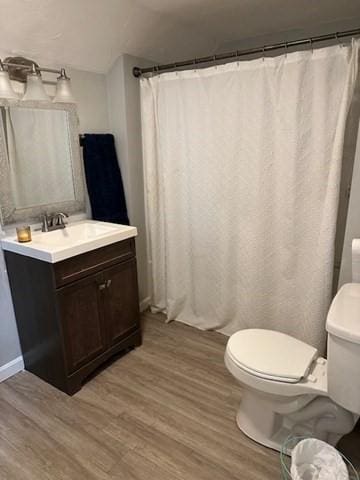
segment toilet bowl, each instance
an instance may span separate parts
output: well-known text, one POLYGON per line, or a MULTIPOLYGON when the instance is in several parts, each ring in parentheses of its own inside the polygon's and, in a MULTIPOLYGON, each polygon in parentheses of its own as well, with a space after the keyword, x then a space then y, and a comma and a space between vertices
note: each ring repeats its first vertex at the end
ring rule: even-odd
POLYGON ((352 431, 360 414, 360 284, 351 283, 343 286, 336 295, 329 310, 326 327, 328 334, 328 359, 320 357, 314 347, 283 333, 261 329, 247 329, 236 332, 228 340, 225 355, 225 364, 230 373, 239 381, 243 388, 242 398, 236 419, 239 427, 246 435, 261 444, 280 451, 283 443, 289 435, 314 437, 335 445, 343 435, 352 431))

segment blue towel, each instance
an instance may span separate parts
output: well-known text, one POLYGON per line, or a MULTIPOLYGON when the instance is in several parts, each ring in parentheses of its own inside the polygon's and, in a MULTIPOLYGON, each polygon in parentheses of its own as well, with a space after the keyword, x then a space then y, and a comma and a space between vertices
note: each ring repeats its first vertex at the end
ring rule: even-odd
POLYGON ((129 221, 127 211, 122 179, 115 148, 114 136, 110 134, 85 134, 82 139, 85 173, 88 191, 92 212, 93 219, 102 221, 129 225, 129 221))

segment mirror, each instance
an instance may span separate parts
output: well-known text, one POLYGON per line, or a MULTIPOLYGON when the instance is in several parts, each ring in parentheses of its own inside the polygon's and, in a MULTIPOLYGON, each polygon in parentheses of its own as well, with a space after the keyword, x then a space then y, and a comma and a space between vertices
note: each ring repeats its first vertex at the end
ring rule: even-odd
POLYGON ((75 193, 72 179, 71 150, 69 140, 69 133, 68 116, 66 112, 58 110, 30 109, 15 107, 1 108, 1 112, 10 173, 13 201, 16 209, 28 208, 38 205, 43 205, 75 200, 75 193))
POLYGON ((18 221, 34 219, 45 211, 65 211, 69 213, 84 210, 83 181, 80 158, 76 111, 74 106, 58 106, 52 104, 47 107, 42 104, 36 105, 32 102, 17 102, 9 104, 0 104, 0 205, 4 224, 18 221))

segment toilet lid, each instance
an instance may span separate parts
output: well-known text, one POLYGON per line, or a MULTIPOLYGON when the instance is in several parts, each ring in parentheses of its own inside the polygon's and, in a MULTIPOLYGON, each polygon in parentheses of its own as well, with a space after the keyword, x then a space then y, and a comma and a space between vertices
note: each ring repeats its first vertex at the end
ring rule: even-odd
POLYGON ((231 358, 239 367, 256 376, 267 379, 272 380, 291 383, 296 383, 306 376, 313 361, 318 356, 317 349, 288 335, 275 331, 260 329, 245 329, 237 332, 230 337, 227 346, 227 351, 231 358))

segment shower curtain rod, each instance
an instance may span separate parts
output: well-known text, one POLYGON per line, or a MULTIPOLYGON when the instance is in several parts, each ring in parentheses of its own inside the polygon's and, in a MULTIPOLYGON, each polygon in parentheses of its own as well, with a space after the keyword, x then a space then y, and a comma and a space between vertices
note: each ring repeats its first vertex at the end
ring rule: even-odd
POLYGON ((147 73, 162 73, 160 72, 175 70, 180 67, 192 66, 200 64, 228 60, 248 55, 260 53, 265 54, 266 52, 273 51, 290 47, 308 44, 312 45, 314 43, 330 40, 338 40, 345 37, 360 35, 360 28, 318 36, 274 44, 266 45, 262 47, 257 47, 225 53, 221 53, 216 55, 198 58, 150 67, 145 68, 135 67, 133 69, 133 74, 135 77, 139 77, 147 73))

